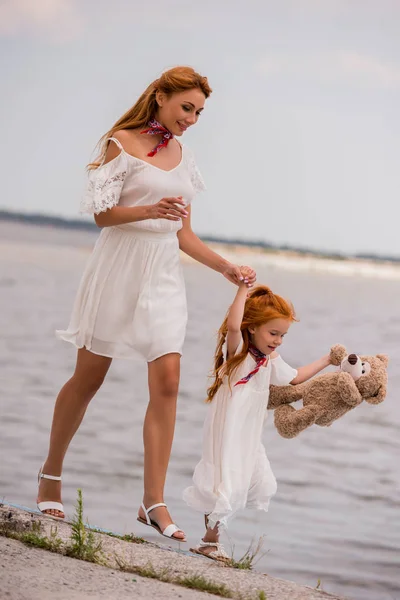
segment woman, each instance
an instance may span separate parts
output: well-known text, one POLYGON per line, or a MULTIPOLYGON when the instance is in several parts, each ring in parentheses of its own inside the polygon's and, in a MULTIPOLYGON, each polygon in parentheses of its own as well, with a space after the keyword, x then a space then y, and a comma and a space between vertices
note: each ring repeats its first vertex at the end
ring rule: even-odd
MULTIPOLYGON (((64 511, 61 502, 61 472, 65 453, 82 420, 88 405, 102 384, 113 358, 132 358, 139 353, 148 362, 149 402, 144 423, 144 496, 138 515, 140 521, 153 527, 164 536, 185 542, 185 534, 173 522, 163 501, 164 486, 174 432, 181 357, 187 318, 185 290, 179 258, 179 249, 198 261, 222 274, 236 285, 243 279, 240 268, 230 263, 211 250, 193 233, 190 223, 190 204, 196 193, 204 189, 204 184, 190 151, 176 140, 197 121, 211 92, 207 79, 188 67, 176 67, 166 72, 149 86, 131 109, 121 117, 103 138, 99 159, 89 166, 89 182, 82 209, 94 215, 96 223, 102 230, 80 284, 68 330, 56 332, 59 337, 74 344, 78 349, 75 372, 59 393, 55 406, 48 456, 39 474, 38 508, 53 517, 64 518, 64 511)), ((252 286, 256 274, 251 270, 246 282, 252 286)))

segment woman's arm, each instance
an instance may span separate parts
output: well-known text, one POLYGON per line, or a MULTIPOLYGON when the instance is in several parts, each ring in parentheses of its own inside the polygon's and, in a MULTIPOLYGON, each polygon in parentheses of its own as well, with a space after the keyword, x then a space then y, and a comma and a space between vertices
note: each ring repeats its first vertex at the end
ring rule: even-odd
MULTIPOLYGON (((94 216, 95 221, 97 226, 101 228, 114 226, 151 219, 156 219, 163 218, 168 220, 177 221, 187 217, 187 212, 184 207, 184 202, 182 198, 172 197, 162 198, 158 203, 151 205, 129 207, 115 206, 94 216)), ((121 149, 114 143, 109 143, 103 164, 107 164, 114 159, 121 153, 121 149)), ((119 138, 118 131, 115 137, 119 138)))
POLYGON ((296 385, 302 383, 306 381, 327 367, 331 364, 330 354, 328 354, 308 365, 298 368, 298 373, 296 377, 289 384, 296 385))
MULTIPOLYGON (((178 233, 179 245, 181 250, 197 261, 214 270, 224 275, 230 281, 238 285, 243 279, 240 267, 231 263, 209 248, 205 243, 201 241, 191 228, 191 208, 189 205, 186 209, 188 214, 187 218, 183 219, 183 224, 182 228, 178 233)), ((248 287, 252 286, 256 279, 256 274, 252 269, 248 268, 247 283, 248 287)))
POLYGON ((178 222, 181 218, 185 218, 186 212, 183 207, 176 206, 176 204, 184 205, 184 202, 179 198, 164 198, 154 205, 137 206, 131 207, 115 206, 94 216, 95 222, 99 228, 113 226, 150 219, 159 219, 161 218, 178 222))
POLYGON ((248 291, 247 286, 244 282, 241 282, 238 289, 234 300, 229 310, 227 318, 227 335, 226 339, 227 345, 227 356, 228 358, 234 354, 242 339, 241 324, 243 319, 244 309, 248 291))

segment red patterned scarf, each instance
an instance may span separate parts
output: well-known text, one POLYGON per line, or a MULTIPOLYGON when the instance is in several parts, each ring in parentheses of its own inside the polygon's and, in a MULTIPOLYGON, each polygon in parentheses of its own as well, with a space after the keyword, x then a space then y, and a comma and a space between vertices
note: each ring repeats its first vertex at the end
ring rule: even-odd
POLYGON ((142 134, 157 135, 162 135, 162 139, 155 147, 152 151, 147 154, 147 156, 152 157, 163 148, 168 146, 169 141, 173 138, 173 134, 156 120, 153 119, 148 122, 148 128, 140 132, 142 134))
POLYGON ((259 370, 262 366, 266 364, 267 360, 268 360, 266 354, 263 353, 251 343, 249 345, 249 353, 252 355, 256 362, 256 366, 249 374, 238 381, 234 386, 246 384, 259 370))

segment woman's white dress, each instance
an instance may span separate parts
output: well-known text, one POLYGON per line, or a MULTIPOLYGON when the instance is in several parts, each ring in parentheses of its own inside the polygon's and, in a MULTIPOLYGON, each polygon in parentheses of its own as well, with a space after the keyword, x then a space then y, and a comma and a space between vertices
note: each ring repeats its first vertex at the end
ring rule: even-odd
MULTIPOLYGON (((202 458, 195 468, 192 485, 184 490, 183 498, 190 507, 209 515, 209 523, 212 528, 219 522, 222 529, 226 528, 228 520, 240 509, 249 508, 267 511, 271 497, 276 493, 277 484, 261 440, 263 427, 266 418, 270 384, 277 385, 287 385, 297 376, 297 371, 284 362, 280 356, 269 360, 247 383, 235 387, 235 383, 250 373, 255 367, 255 360, 248 354, 244 361, 239 365, 231 378, 230 386, 226 376, 212 401, 207 407, 207 413, 204 425, 202 458)), ((242 342, 235 353, 241 352, 242 342)))
MULTIPOLYGON (((140 355, 149 362, 168 353, 181 353, 185 335, 187 318, 186 294, 180 261, 177 233, 182 228, 182 222, 163 219, 149 219, 122 225, 103 228, 84 272, 75 301, 68 329, 56 331, 58 337, 73 344, 78 348, 84 347, 96 354, 114 358, 133 358, 140 355)), ((122 152, 113 160, 90 172, 87 190, 82 202, 81 211, 90 214, 98 214, 116 205, 126 207, 155 204, 165 197, 182 196, 186 205, 191 203, 196 193, 206 188, 191 153, 187 146, 182 146, 181 162, 174 169, 166 171, 126 153, 118 140, 111 138, 122 152)))

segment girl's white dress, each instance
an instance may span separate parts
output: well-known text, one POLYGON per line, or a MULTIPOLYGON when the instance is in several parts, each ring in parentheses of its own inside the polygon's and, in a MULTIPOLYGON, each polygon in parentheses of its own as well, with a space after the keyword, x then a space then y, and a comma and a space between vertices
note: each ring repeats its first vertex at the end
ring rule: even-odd
MULTIPOLYGON (((269 385, 287 385, 297 376, 297 371, 284 362, 280 356, 269 360, 246 384, 233 385, 238 381, 250 373, 255 367, 255 362, 250 353, 238 367, 231 378, 230 387, 226 376, 208 408, 204 426, 202 458, 195 468, 192 486, 184 490, 183 497, 187 504, 196 510, 209 515, 209 523, 212 528, 219 522, 222 529, 227 527, 228 519, 240 509, 247 508, 267 511, 270 499, 276 492, 277 484, 261 440, 263 425, 267 417, 267 409, 269 394, 269 385)), ((241 352, 242 342, 235 353, 241 352)), ((223 350, 226 361, 226 343, 223 350)))
MULTIPOLYGON (((80 283, 68 329, 56 331, 58 337, 72 343, 78 348, 85 347, 93 353, 114 358, 133 358, 139 354, 150 362, 165 354, 177 352, 181 354, 186 330, 187 313, 185 288, 180 261, 177 233, 182 226, 182 222, 163 219, 150 219, 117 226, 103 228, 97 241, 80 283)), ((186 205, 191 203, 196 193, 206 188, 197 168, 192 154, 186 146, 182 146, 181 162, 172 170, 166 171, 126 153, 118 140, 111 138, 122 151, 115 159, 90 172, 87 190, 81 205, 81 212, 97 214, 117 205, 124 207, 155 204, 165 197, 182 196, 186 205)))

